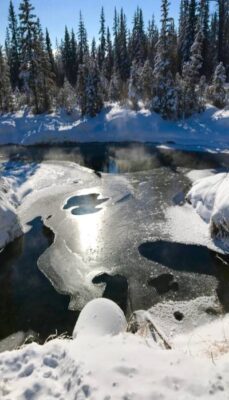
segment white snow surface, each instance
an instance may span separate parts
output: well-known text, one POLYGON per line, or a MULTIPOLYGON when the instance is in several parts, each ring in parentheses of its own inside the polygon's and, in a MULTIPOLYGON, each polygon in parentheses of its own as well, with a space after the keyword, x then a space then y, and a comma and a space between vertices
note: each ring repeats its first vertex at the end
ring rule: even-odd
POLYGON ((4 247, 11 241, 22 234, 22 229, 18 219, 16 211, 17 203, 17 199, 8 180, 4 177, 0 177, 0 249, 4 247))
POLYGON ((125 331, 127 327, 127 323, 124 314, 120 308, 113 302, 106 299, 100 298, 91 301, 85 306, 80 315, 73 333, 73 337, 77 338, 89 335, 89 336, 93 336, 116 335, 120 333, 125 331), (94 322, 92 328, 92 321, 94 322))
MULTIPOLYGON (((195 354, 192 354, 190 335, 182 335, 173 342, 173 350, 164 350, 157 346, 153 339, 137 334, 132 334, 123 332, 115 335, 101 333, 94 336, 80 335, 74 340, 64 340, 56 339, 42 346, 31 344, 19 350, 1 354, 0 361, 0 398, 8 400, 50 400, 54 399, 81 400, 88 398, 95 400, 125 400, 156 400, 163 399, 176 400, 209 399, 226 400, 229 388, 228 373, 229 362, 228 343, 224 334, 224 328, 228 328, 228 316, 222 321, 213 322, 198 329, 195 333, 195 354), (215 345, 214 352, 205 351, 207 340, 209 349, 215 345)), ((91 313, 91 322, 88 326, 89 331, 98 323, 91 313)), ((98 309, 97 304, 95 308, 95 316, 98 309)), ((112 328, 112 317, 110 323, 112 328)), ((104 308, 104 303, 100 305, 104 308)))
POLYGON ((203 178, 196 181, 187 196, 187 200, 192 204, 196 211, 201 217, 209 226, 213 237, 224 237, 229 240, 229 173, 219 173, 212 176, 203 178))
POLYGON ((229 110, 223 110, 220 111, 209 105, 204 113, 195 115, 188 119, 183 121, 173 122, 164 120, 157 114, 151 113, 146 109, 142 108, 138 111, 134 111, 127 107, 115 103, 107 105, 101 113, 94 118, 82 118, 76 113, 71 116, 66 115, 62 110, 52 114, 47 114, 36 116, 29 114, 28 110, 21 111, 13 114, 7 114, 0 117, 0 144, 14 144, 29 145, 49 143, 80 142, 123 142, 128 141, 153 142, 166 145, 170 142, 169 147, 210 151, 229 151, 229 146, 228 142, 229 110))

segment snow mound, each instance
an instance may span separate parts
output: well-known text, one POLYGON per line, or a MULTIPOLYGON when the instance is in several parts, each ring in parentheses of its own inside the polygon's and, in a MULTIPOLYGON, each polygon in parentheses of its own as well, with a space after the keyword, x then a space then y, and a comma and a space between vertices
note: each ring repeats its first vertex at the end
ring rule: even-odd
POLYGON ((101 336, 108 335, 116 335, 120 333, 125 331, 127 327, 127 323, 124 314, 120 308, 116 304, 110 300, 101 298, 90 301, 86 306, 85 306, 80 315, 74 330, 73 335, 74 338, 81 336, 90 335, 97 335, 101 336))
POLYGON ((204 221, 209 224, 211 232, 212 238, 224 238, 229 239, 229 173, 220 173, 215 175, 201 179, 195 182, 192 188, 187 195, 187 199, 193 206, 204 221))

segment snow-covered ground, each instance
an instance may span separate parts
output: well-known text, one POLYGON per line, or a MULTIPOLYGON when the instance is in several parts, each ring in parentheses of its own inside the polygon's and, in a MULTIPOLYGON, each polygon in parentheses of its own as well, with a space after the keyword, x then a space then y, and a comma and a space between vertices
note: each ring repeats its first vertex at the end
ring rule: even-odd
POLYGON ((24 216, 23 212, 24 208, 29 209, 31 203, 26 204, 28 199, 32 201, 44 197, 46 191, 50 191, 51 186, 55 187, 57 193, 64 184, 71 187, 76 178, 77 171, 80 171, 81 177, 84 176, 84 181, 90 180, 90 176, 94 175, 92 171, 80 167, 75 164, 67 163, 64 166, 56 162, 53 166, 52 163, 36 164, 26 164, 19 162, 18 163, 7 161, 1 165, 3 166, 0 172, 0 249, 27 230, 26 222, 30 222, 24 216), (72 167, 74 164, 74 170, 72 167))
POLYGON ((195 181, 192 188, 187 195, 188 202, 192 204, 196 211, 209 226, 211 233, 211 237, 216 238, 223 239, 229 243, 229 173, 219 173, 212 176, 206 177, 195 181))
POLYGON ((1 177, 0 180, 0 249, 2 248, 16 237, 20 236, 22 233, 22 229, 18 218, 16 209, 18 204, 18 202, 11 184, 7 178, 1 177))
POLYGON ((188 119, 183 121, 174 122, 164 121, 158 114, 152 113, 143 108, 136 112, 126 107, 115 104, 107 106, 96 118, 81 119, 79 115, 67 116, 62 110, 58 113, 47 115, 34 116, 22 111, 15 114, 8 114, 0 117, 0 144, 13 144, 30 145, 48 143, 81 142, 123 142, 127 141, 154 142, 161 144, 168 144, 174 147, 188 149, 193 149, 211 151, 225 151, 229 150, 228 136, 229 118, 229 110, 219 110, 209 105, 204 113, 195 115, 188 119))
MULTIPOLYGON (((124 321, 124 317, 116 305, 105 304, 103 299, 99 309, 105 317, 109 312, 109 323, 105 323, 105 327, 96 331, 96 335, 91 334, 91 324, 95 325, 98 311, 97 304, 95 310, 92 305, 85 307, 91 310, 82 312, 82 318, 78 326, 78 334, 74 340, 54 340, 41 347, 36 344, 26 346, 20 350, 3 353, 0 360, 0 398, 10 400, 26 400, 30 399, 43 400, 61 399, 74 400, 78 399, 105 400, 155 400, 164 399, 177 400, 208 399, 227 400, 229 388, 228 373, 229 360, 227 332, 229 325, 228 317, 195 330, 191 335, 176 335, 170 350, 166 350, 157 345, 152 337, 146 336, 147 329, 142 328, 135 334, 123 332, 124 324, 122 323, 119 330, 113 331, 113 323, 118 318, 124 321), (81 336, 82 322, 86 323, 89 335, 87 335, 85 325, 81 336), (191 338, 195 344, 193 348, 191 338)), ((97 324, 101 324, 100 315, 97 324)))

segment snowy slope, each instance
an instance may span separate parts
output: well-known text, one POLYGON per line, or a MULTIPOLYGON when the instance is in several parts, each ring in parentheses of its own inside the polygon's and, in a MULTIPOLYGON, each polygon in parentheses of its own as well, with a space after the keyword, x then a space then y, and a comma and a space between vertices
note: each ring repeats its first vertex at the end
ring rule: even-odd
POLYGON ((204 113, 195 115, 185 121, 171 122, 162 120, 158 114, 152 113, 143 108, 137 112, 123 106, 116 104, 108 105, 96 118, 81 119, 79 115, 68 116, 62 111, 54 114, 34 116, 22 111, 15 114, 8 114, 0 117, 0 144, 18 144, 29 145, 45 143, 82 142, 98 141, 99 142, 116 142, 129 141, 152 142, 162 143, 173 142, 171 145, 179 148, 212 150, 216 151, 229 150, 228 132, 229 124, 229 110, 220 111, 210 105, 204 113))
POLYGON ((210 227, 212 237, 216 237, 229 239, 229 173, 220 173, 209 177, 206 177, 196 181, 187 196, 187 200, 190 202, 197 212, 202 218, 210 227))
MULTIPOLYGON (((96 336, 81 335, 73 340, 54 340, 42 346, 32 344, 17 351, 2 353, 0 360, 0 398, 26 400, 31 399, 42 400, 63 399, 72 400, 89 398, 93 400, 149 400, 157 400, 161 399, 178 400, 211 399, 226 400, 229 388, 228 373, 229 357, 227 340, 223 338, 224 328, 228 326, 228 317, 224 321, 216 322, 204 326, 194 332, 194 342, 195 354, 192 354, 192 344, 189 335, 183 335, 174 342, 172 350, 164 350, 157 346, 153 339, 140 334, 118 333, 114 335, 107 329, 96 330, 96 336), (206 353, 206 339, 210 350, 206 353), (215 350, 210 352, 215 344, 215 350), (209 332, 215 333, 210 336, 209 332)), ((96 310, 88 325, 89 331, 96 323, 96 310)), ((110 306, 111 316, 110 320, 112 328, 112 316, 116 317, 117 313, 110 306)))
POLYGON ((16 237, 20 236, 22 234, 22 230, 17 216, 16 211, 17 201, 11 186, 7 179, 0 176, 0 249, 2 248, 16 237))

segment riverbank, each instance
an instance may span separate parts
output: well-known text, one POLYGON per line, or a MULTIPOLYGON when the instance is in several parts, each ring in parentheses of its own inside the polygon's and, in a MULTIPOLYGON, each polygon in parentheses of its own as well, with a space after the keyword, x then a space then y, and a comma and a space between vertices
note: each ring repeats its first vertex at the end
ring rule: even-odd
MULTIPOLYGON (((147 333, 147 324, 135 334, 122 332, 117 335, 104 334, 102 330, 94 336, 90 329, 87 335, 80 336, 73 340, 67 339, 56 339, 42 346, 35 344, 28 345, 19 350, 1 354, 0 365, 1 382, 0 387, 0 395, 7 399, 15 399, 26 400, 34 398, 38 400, 49 399, 86 399, 99 400, 104 399, 157 400, 161 399, 180 400, 187 399, 192 400, 201 398, 205 400, 212 399, 225 400, 229 389, 228 373, 229 357, 229 345, 225 334, 229 326, 229 319, 225 318, 206 324, 193 330, 190 334, 174 335, 171 350, 162 349, 147 333)), ((182 332, 182 324, 177 323, 177 331, 182 332)))
POLYGON ((26 146, 38 144, 84 143, 93 142, 131 142, 135 141, 144 143, 148 142, 180 149, 205 151, 224 152, 229 151, 228 137, 229 115, 229 110, 219 110, 212 106, 207 106, 206 111, 200 114, 197 114, 183 121, 172 122, 163 120, 158 114, 152 113, 143 108, 138 111, 135 111, 115 103, 106 106, 102 112, 94 118, 82 118, 76 113, 70 116, 61 110, 57 113, 33 116, 28 110, 21 111, 14 114, 8 114, 0 116, 0 145, 13 144, 18 144, 26 146))

